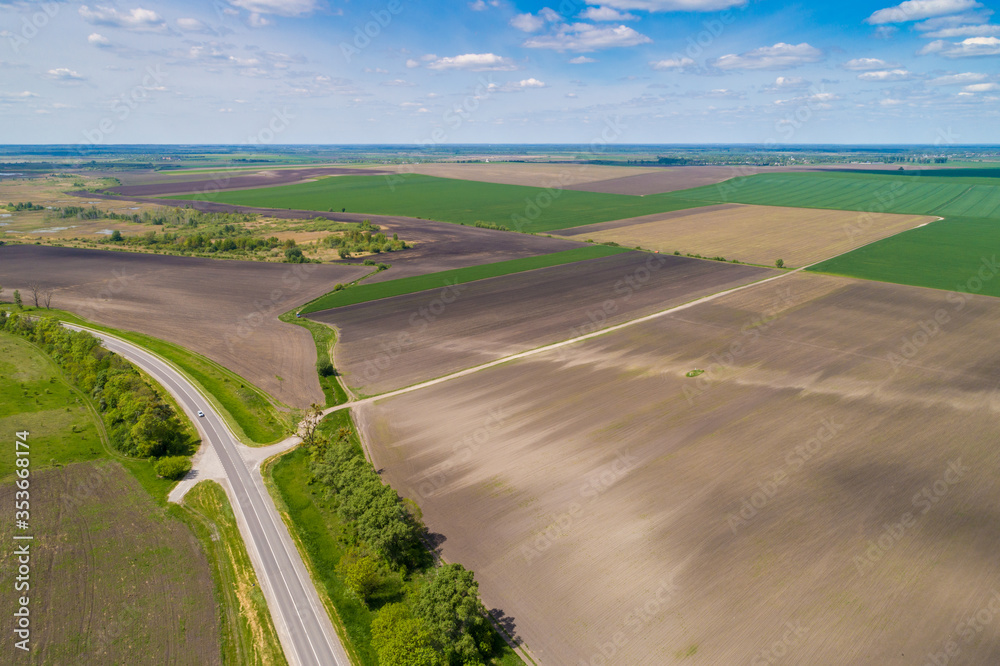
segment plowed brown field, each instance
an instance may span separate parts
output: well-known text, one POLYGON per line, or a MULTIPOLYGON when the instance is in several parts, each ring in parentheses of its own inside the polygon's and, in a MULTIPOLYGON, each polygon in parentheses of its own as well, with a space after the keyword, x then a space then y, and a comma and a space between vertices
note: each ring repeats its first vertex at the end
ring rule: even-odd
MULTIPOLYGON (((0 623, 0 647, 8 664, 58 664, 91 665, 126 664, 203 665, 221 664, 219 621, 213 595, 211 571, 200 544, 187 527, 157 506, 136 480, 115 462, 77 464, 34 472, 31 478, 32 541, 13 541, 14 523, 7 519, 0 524, 5 565, 0 570, 7 608, 0 623), (14 600, 21 594, 28 597, 32 632, 29 653, 14 648, 14 600), (15 596, 14 586, 17 569, 14 547, 29 543, 30 588, 15 596)), ((0 486, 0 503, 13 508, 16 489, 12 481, 0 486)))
POLYGON ((767 269, 635 252, 478 281, 440 290, 428 291, 314 313, 308 317, 337 327, 340 332, 335 350, 335 366, 343 373, 346 383, 366 394, 382 393, 549 343, 567 339, 711 293, 772 275, 767 269))
POLYGON ((849 251, 866 244, 939 219, 935 217, 732 204, 723 204, 717 206, 658 214, 554 232, 562 236, 592 239, 599 242, 613 241, 627 247, 637 246, 662 252, 681 252, 713 257, 719 256, 751 263, 771 265, 780 258, 790 267, 805 266, 849 251))
POLYGON ((232 370, 287 405, 302 408, 323 400, 315 369, 316 352, 312 338, 306 329, 277 321, 278 315, 332 290, 335 283, 347 283, 369 273, 370 267, 308 264, 273 264, 27 245, 0 247, 0 281, 8 296, 17 288, 30 305, 28 285, 33 282, 54 290, 52 307, 71 311, 100 324, 143 333, 189 348, 232 370))
POLYGON ((849 664, 1000 663, 1000 484, 996 482, 1000 461, 1000 355, 994 337, 1000 322, 1000 300, 800 273, 587 341, 365 406, 357 414, 376 465, 399 493, 418 500, 429 529, 444 536, 443 555, 476 570, 485 602, 512 617, 527 645, 544 664, 849 664))

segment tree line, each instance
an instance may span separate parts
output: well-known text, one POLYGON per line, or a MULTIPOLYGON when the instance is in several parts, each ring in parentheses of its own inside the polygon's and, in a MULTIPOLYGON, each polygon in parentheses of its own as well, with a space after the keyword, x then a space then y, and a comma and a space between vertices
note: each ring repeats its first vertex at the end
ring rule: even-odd
POLYGON ((380 666, 472 666, 490 663, 503 645, 488 621, 473 573, 456 563, 436 567, 422 539, 426 531, 416 504, 402 498, 382 480, 365 458, 351 427, 344 426, 331 433, 321 429, 307 435, 313 479, 330 499, 345 527, 342 538, 349 548, 338 565, 338 572, 351 591, 370 607, 378 607, 371 624, 372 645, 377 654, 380 666))
MULTIPOLYGON (((174 457, 182 457, 190 454, 191 444, 172 406, 166 403, 133 365, 120 356, 102 348, 98 339, 88 333, 69 330, 54 320, 46 318, 34 318, 18 313, 4 313, 0 318, 0 330, 19 336, 37 345, 58 364, 71 383, 91 398, 98 409, 114 449, 127 456, 159 459, 158 474, 163 469, 173 470, 177 463, 168 461, 174 457)), ((180 475, 191 467, 189 463, 180 475)))

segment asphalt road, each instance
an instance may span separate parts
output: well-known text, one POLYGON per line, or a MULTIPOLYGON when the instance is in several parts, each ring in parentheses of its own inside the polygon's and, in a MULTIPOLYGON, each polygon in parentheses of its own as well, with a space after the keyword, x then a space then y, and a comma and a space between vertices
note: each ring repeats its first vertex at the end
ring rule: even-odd
MULTIPOLYGON (((101 340, 104 347, 124 357, 147 372, 171 393, 201 432, 204 443, 213 447, 221 461, 229 482, 228 493, 266 598, 288 662, 297 666, 350 666, 350 661, 334 630, 298 552, 258 474, 256 479, 239 454, 240 444, 210 403, 177 371, 158 357, 122 339, 91 329, 85 329, 101 340), (199 409, 205 413, 204 418, 196 416, 199 409)), ((82 330, 79 326, 66 325, 71 329, 82 330)))

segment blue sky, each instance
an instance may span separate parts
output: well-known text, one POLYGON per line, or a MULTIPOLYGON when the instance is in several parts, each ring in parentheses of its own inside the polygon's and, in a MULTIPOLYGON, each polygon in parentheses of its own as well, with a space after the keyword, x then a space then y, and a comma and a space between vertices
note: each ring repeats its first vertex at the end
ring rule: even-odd
POLYGON ((567 0, 553 1, 271 0, 0 2, 0 143, 587 143, 605 141, 628 143, 1000 143, 1000 23, 993 4, 971 0, 909 0, 898 5, 882 2, 786 3, 763 0, 567 0))

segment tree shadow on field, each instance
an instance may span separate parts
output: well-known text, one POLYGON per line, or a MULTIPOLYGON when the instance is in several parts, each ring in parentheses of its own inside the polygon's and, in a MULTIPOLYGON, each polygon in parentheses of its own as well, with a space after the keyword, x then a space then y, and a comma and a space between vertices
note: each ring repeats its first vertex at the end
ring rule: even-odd
POLYGON ((509 616, 502 609, 494 608, 488 612, 497 624, 516 646, 520 646, 523 642, 516 632, 516 623, 513 617, 509 616))
POLYGON ((430 549, 436 556, 440 556, 440 548, 447 539, 445 535, 427 530, 425 533, 424 537, 430 549))

